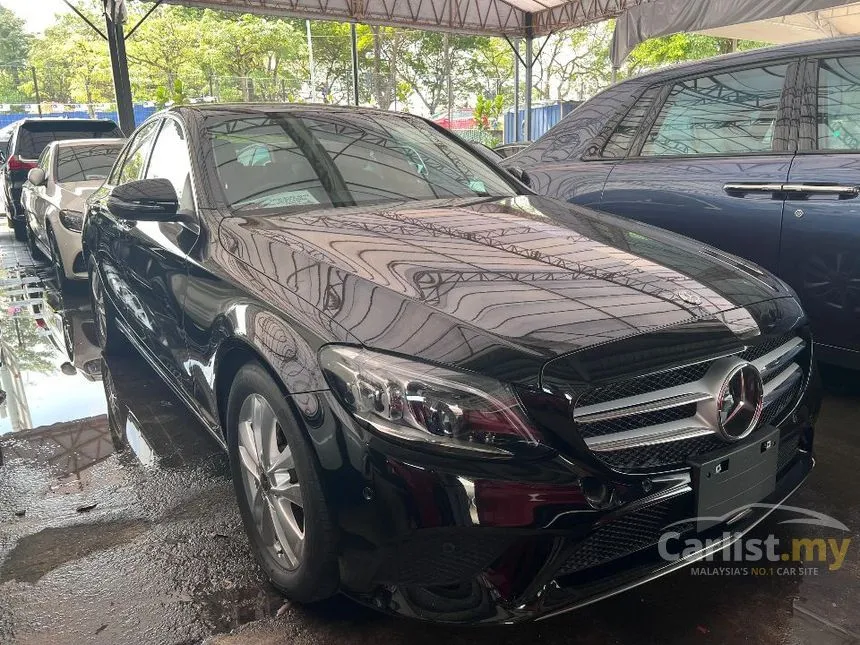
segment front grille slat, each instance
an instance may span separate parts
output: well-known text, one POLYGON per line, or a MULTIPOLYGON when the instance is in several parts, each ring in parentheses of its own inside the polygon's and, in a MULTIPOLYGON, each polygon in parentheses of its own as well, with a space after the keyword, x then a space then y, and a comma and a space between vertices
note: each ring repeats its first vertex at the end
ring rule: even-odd
MULTIPOLYGON (((716 449, 723 445, 702 406, 712 406, 722 382, 720 372, 724 365, 731 367, 732 358, 716 357, 712 360, 662 371, 650 375, 606 384, 583 394, 577 402, 573 415, 580 435, 597 458, 612 468, 623 471, 683 465, 690 456, 716 449)), ((762 374, 765 385, 763 407, 759 427, 780 421, 801 396, 808 362, 803 363, 807 342, 795 334, 763 338, 735 356, 754 364, 762 374)))
POLYGON ((752 361, 752 364, 761 372, 763 381, 766 383, 777 376, 786 367, 805 349, 806 343, 800 338, 795 338, 768 353, 752 361))

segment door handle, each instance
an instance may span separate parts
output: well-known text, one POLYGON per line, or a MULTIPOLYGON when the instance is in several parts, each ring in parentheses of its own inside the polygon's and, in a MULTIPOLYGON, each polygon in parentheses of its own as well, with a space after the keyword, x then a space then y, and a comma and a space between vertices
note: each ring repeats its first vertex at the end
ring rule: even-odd
POLYGON ((729 194, 764 193, 787 193, 790 197, 800 195, 835 195, 841 198, 854 198, 860 195, 860 187, 856 186, 833 184, 805 184, 801 183, 795 184, 788 183, 784 184, 768 183, 742 183, 728 183, 724 185, 724 191, 729 194))
POLYGON ((782 190, 785 192, 794 194, 815 195, 836 195, 842 198, 853 198, 860 195, 860 187, 855 186, 832 184, 804 184, 784 184, 782 190))
POLYGON ((741 182, 739 183, 726 183, 723 188, 726 193, 733 194, 760 193, 773 193, 783 191, 783 184, 777 183, 756 183, 752 182, 748 183, 741 182))

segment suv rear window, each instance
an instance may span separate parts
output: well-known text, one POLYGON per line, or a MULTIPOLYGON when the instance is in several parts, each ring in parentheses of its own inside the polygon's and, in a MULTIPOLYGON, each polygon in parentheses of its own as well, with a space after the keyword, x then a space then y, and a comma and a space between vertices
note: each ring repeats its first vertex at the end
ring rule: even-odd
POLYGON ((112 121, 93 121, 89 123, 85 121, 69 121, 68 123, 46 122, 29 122, 21 125, 18 133, 15 154, 25 159, 37 159, 48 144, 57 140, 105 138, 116 138, 124 136, 121 131, 112 121))

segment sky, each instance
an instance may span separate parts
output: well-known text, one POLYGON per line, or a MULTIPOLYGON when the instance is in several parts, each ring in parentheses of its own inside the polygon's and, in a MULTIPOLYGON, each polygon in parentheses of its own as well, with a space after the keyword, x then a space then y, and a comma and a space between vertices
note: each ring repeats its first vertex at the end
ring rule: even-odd
POLYGON ((0 0, 0 5, 13 11, 25 20, 27 30, 34 33, 42 32, 48 26, 54 22, 54 14, 59 13, 65 13, 71 11, 62 0, 0 0))

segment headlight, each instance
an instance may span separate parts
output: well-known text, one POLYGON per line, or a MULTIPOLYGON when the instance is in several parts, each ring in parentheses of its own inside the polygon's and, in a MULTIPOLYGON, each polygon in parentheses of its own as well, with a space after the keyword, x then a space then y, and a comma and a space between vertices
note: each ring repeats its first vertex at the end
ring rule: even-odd
POLYGON ((342 404, 356 417, 366 422, 380 433, 397 439, 423 443, 441 450, 466 452, 499 457, 509 456, 515 444, 537 446, 540 438, 523 413, 516 396, 510 387, 491 379, 356 348, 341 346, 326 346, 320 352, 320 363, 329 384, 342 404))
POLYGON ((69 210, 61 210, 59 216, 61 224, 67 229, 71 231, 78 232, 82 232, 83 221, 84 217, 82 213, 69 210))

